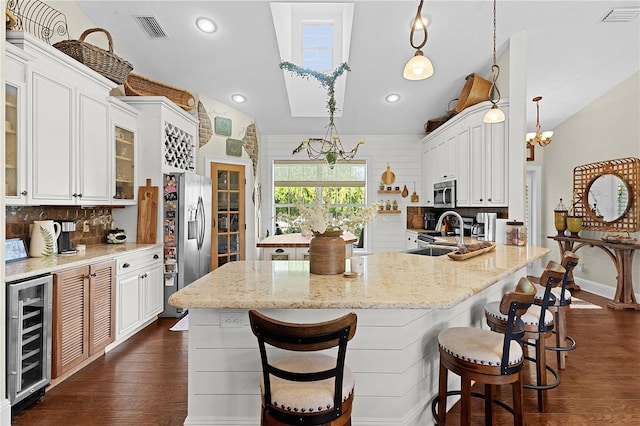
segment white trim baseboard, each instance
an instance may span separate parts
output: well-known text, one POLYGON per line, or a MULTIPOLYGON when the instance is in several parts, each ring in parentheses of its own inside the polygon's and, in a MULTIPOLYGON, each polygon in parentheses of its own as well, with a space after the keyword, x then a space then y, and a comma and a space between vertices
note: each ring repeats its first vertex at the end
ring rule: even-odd
MULTIPOLYGON (((582 278, 575 277, 576 283, 584 290, 609 299, 615 298, 616 288, 611 286, 589 280, 582 278)), ((636 291, 635 294, 636 300, 640 300, 640 295, 636 291)))
POLYGON ((2 399, 4 400, 0 400, 0 425, 5 426, 10 426, 11 424, 11 405, 9 400, 7 399, 2 399))

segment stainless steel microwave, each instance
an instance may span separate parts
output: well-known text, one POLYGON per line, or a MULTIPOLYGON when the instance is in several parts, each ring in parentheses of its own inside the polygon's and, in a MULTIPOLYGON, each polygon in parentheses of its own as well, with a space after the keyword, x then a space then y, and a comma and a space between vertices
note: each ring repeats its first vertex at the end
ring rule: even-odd
POLYGON ((434 207, 439 208, 455 208, 456 192, 456 180, 452 180, 448 181, 439 182, 434 184, 434 207))

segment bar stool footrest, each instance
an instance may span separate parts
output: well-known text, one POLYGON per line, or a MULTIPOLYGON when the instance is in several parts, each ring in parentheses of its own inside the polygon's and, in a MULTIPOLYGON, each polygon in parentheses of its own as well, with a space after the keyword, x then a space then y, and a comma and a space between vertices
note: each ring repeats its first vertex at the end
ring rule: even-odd
MULTIPOLYGON (((431 402, 431 406, 432 414, 438 426, 445 426, 445 424, 439 417, 437 413, 438 399, 439 395, 436 395, 431 402)), ((513 408, 504 402, 500 400, 494 398, 493 403, 503 408, 512 414, 514 414, 513 408)), ((452 396, 461 395, 461 390, 455 390, 453 391, 448 391, 446 394, 447 397, 452 396)), ((485 399, 485 395, 477 392, 472 391, 470 396, 485 399)))
POLYGON ((549 350, 561 352, 571 351, 576 349, 577 345, 576 341, 572 337, 568 336, 567 335, 565 341, 569 341, 570 345, 565 347, 559 347, 545 346, 546 350, 549 350))
MULTIPOLYGON (((523 384, 523 388, 529 389, 542 390, 548 390, 556 388, 560 383, 560 377, 556 370, 547 364, 545 366, 546 370, 550 372, 554 376, 555 380, 553 383, 547 385, 543 385, 523 384)), ((536 359, 528 356, 524 356, 525 359, 536 363, 536 359)))

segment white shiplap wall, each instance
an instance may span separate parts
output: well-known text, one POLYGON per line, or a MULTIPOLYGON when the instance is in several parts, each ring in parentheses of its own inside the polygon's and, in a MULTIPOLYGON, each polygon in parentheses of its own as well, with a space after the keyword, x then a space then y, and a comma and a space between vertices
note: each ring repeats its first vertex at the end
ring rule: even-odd
MULTIPOLYGON (((402 213, 396 214, 379 215, 375 222, 370 225, 366 250, 370 253, 405 250, 406 210, 407 205, 419 206, 419 203, 410 203, 410 196, 404 198, 399 195, 381 195, 377 194, 381 176, 386 169, 388 163, 396 177, 394 185, 402 188, 406 184, 410 195, 413 191, 415 182, 417 194, 421 194, 421 135, 360 135, 356 136, 340 135, 346 149, 350 149, 358 140, 364 139, 366 143, 359 148, 357 159, 367 160, 367 201, 371 203, 386 199, 397 200, 402 213)), ((262 189, 261 221, 263 228, 259 230, 259 238, 265 237, 267 227, 273 235, 273 219, 272 164, 274 160, 289 159, 306 159, 306 154, 302 153, 292 156, 292 151, 299 143, 311 135, 260 135, 261 161, 261 174, 260 178, 262 189)))

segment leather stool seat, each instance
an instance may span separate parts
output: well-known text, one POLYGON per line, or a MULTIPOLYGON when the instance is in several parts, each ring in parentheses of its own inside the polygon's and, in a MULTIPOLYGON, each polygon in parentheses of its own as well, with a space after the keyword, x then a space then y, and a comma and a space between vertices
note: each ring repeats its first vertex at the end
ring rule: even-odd
MULTIPOLYGON (((562 290, 559 286, 555 288, 551 289, 551 293, 556 297, 556 301, 555 305, 557 306, 560 304, 560 300, 562 299, 566 301, 565 304, 570 304, 572 295, 568 289, 564 289, 564 298, 561 297, 562 290)), ((538 284, 534 284, 536 288, 536 293, 535 298, 536 304, 543 299, 545 291, 545 287, 538 284)))

